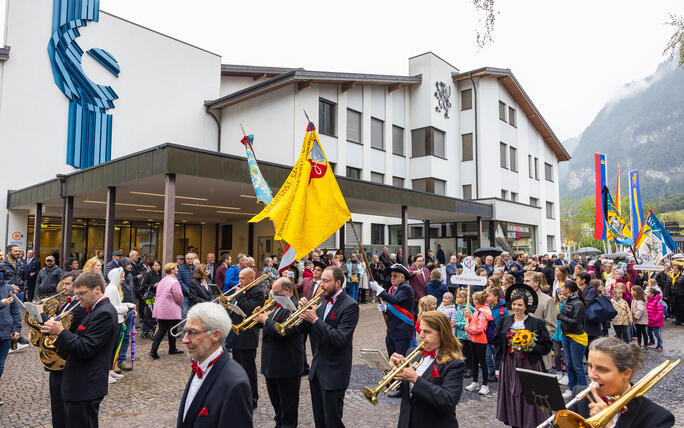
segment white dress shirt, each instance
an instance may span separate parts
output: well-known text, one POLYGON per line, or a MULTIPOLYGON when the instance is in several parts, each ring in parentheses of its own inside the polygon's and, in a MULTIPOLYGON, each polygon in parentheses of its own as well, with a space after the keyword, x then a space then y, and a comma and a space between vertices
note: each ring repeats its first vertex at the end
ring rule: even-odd
MULTIPOLYGON (((420 378, 431 365, 435 359, 429 356, 427 356, 423 358, 421 362, 415 370, 418 375, 420 378)), ((414 385, 414 383, 413 382, 409 382, 409 388, 411 395, 412 393, 412 389, 414 385)))
POLYGON ((321 280, 317 280, 319 281, 314 281, 314 287, 312 293, 312 299, 314 295, 315 296, 319 286, 320 286, 320 284, 321 280))
POLYGON ((340 289, 333 297, 332 299, 333 301, 332 303, 328 302, 327 301, 324 313, 324 319, 327 318, 329 312, 336 301, 342 292, 344 290, 340 289))
POLYGON ((183 416, 183 420, 185 420, 187 412, 196 394, 200 388, 203 382, 206 378, 213 365, 208 367, 209 363, 215 359, 223 352, 223 348, 219 346, 214 352, 201 363, 200 362, 199 366, 202 371, 203 375, 201 379, 198 378, 196 374, 194 374, 190 385, 188 391, 185 404, 183 416))

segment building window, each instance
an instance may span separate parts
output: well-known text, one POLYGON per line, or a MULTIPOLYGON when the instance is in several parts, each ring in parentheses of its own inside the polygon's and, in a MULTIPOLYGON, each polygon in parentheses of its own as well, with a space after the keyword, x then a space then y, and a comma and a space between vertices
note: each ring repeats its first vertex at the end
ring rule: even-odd
POLYGON ((371 244, 377 244, 381 245, 385 243, 385 224, 375 224, 371 223, 371 244))
POLYGON ((510 157, 509 161, 510 165, 510 169, 515 172, 518 172, 517 159, 517 149, 513 147, 509 147, 510 157))
POLYGON ((335 136, 335 103, 324 99, 319 99, 319 133, 331 136, 335 136))
POLYGON ((359 112, 349 109, 347 109, 347 134, 346 139, 348 141, 361 144, 362 114, 359 112))
POLYGON ((472 89, 467 89, 462 91, 461 92, 461 111, 472 109, 472 89))
POLYGON ((470 184, 466 185, 464 185, 462 186, 463 190, 463 199, 472 199, 472 185, 470 184))
POLYGON ((416 179, 412 181, 413 185, 413 190, 436 194, 439 195, 445 195, 445 181, 433 178, 426 178, 422 179, 416 179))
POLYGON ((445 134, 444 132, 432 127, 428 127, 412 130, 412 157, 418 157, 430 155, 445 158, 445 134))
POLYGON ((473 161, 473 133, 462 134, 462 161, 473 161))
POLYGON ((539 170, 538 166, 539 166, 538 158, 535 157, 534 160, 534 176, 535 180, 539 180, 539 170))
POLYGON ((530 197, 529 200, 529 204, 533 206, 537 207, 539 206, 539 202, 538 198, 530 197))
POLYGON ((404 178, 393 176, 392 179, 392 185, 396 187, 400 187, 403 188, 404 186, 404 178))
POLYGON ((499 101, 499 119, 505 122, 506 122, 506 104, 501 101, 499 101))
POLYGON ((382 184, 384 184, 384 174, 373 172, 371 172, 371 182, 382 184))
POLYGON ((528 162, 529 178, 533 178, 534 176, 534 172, 532 156, 530 155, 528 155, 528 162))
POLYGON ((508 191, 502 189, 501 192, 501 199, 507 200, 508 198, 508 191))
POLYGON ((544 162, 545 172, 545 179, 548 181, 553 182, 553 168, 551 164, 545 163, 544 162))
POLYGON ((424 229, 422 225, 409 225, 409 239, 413 239, 422 238, 424 237, 424 229))
POLYGON ((507 159, 507 146, 504 142, 500 142, 500 166, 507 169, 508 168, 507 159))
POLYGON ((553 219, 555 218, 554 213, 554 206, 553 202, 546 201, 546 218, 549 219, 553 219))
POLYGON ((392 127, 392 146, 393 154, 404 156, 404 129, 398 126, 394 125, 392 127))
POLYGON ((348 178, 360 180, 361 178, 361 169, 348 166, 346 168, 346 177, 348 178))
POLYGON ((513 127, 517 127, 516 120, 516 111, 514 108, 510 107, 508 109, 509 116, 508 120, 509 124, 513 126, 513 127))
POLYGON ((375 118, 371 118, 371 147, 380 150, 384 150, 384 121, 375 118))
POLYGON ((547 235, 547 252, 550 252, 555 251, 555 236, 553 235, 547 235))
POLYGON ((518 193, 514 192, 511 192, 511 201, 516 202, 518 201, 518 193))
POLYGON ((345 245, 349 247, 349 248, 353 248, 357 247, 359 243, 356 239, 354 231, 355 230, 359 237, 363 236, 364 223, 360 222, 354 222, 354 228, 352 228, 351 223, 347 222, 345 225, 345 245))

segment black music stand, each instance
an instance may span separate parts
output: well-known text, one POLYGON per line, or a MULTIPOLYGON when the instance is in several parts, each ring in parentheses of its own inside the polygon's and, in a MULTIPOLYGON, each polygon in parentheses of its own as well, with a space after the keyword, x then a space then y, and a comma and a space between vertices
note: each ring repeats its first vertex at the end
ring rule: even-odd
POLYGON ((517 373, 522 384, 525 400, 529 403, 545 411, 555 411, 566 409, 565 402, 562 395, 558 381, 555 375, 545 373, 521 368, 516 368, 517 373))

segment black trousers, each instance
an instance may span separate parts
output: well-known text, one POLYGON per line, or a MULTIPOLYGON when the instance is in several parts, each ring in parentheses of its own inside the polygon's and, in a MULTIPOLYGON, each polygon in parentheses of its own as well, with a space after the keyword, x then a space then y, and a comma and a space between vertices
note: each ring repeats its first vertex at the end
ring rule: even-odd
POLYGON ((345 389, 337 390, 325 390, 321 388, 316 378, 310 382, 310 387, 311 397, 314 416, 315 428, 344 428, 342 421, 345 389))
POLYGON ((176 338, 172 335, 170 330, 174 325, 178 324, 181 320, 167 320, 160 319, 158 322, 158 327, 153 339, 153 341, 150 352, 156 354, 158 350, 159 346, 165 335, 168 335, 169 348, 169 352, 176 350, 176 338))
POLYGON ((52 424, 53 428, 66 428, 66 423, 64 403, 61 393, 61 382, 63 373, 60 371, 49 371, 49 384, 51 408, 52 424))
POLYGON ((266 384, 270 400, 275 412, 274 420, 276 423, 275 428, 295 428, 298 424, 298 414, 299 396, 301 381, 301 375, 298 376, 274 379, 270 378, 266 378, 266 384))
POLYGON ((98 428, 98 418, 99 408, 102 398, 89 401, 64 401, 64 405, 67 428, 98 428))
POLYGON ((488 370, 486 360, 486 350, 487 344, 472 342, 470 342, 472 366, 473 382, 477 382, 478 376, 478 368, 482 368, 482 379, 483 377, 482 385, 487 385, 488 381, 488 370))
POLYGON ((674 315, 675 322, 680 323, 684 322, 684 296, 674 295, 676 294, 671 294, 668 300, 669 307, 669 311, 674 315))
POLYGON ((232 354, 234 360, 243 367, 249 379, 252 392, 252 400, 253 408, 256 408, 258 403, 258 387, 256 361, 256 349, 250 350, 243 350, 233 349, 232 354))
POLYGON ((411 343, 411 337, 398 339, 392 338, 388 333, 385 340, 388 354, 390 358, 394 352, 404 356, 409 348, 411 343))
POLYGON ((646 347, 648 344, 647 325, 645 324, 634 324, 638 345, 641 346, 646 347), (642 338, 643 340, 643 345, 642 342, 642 338))

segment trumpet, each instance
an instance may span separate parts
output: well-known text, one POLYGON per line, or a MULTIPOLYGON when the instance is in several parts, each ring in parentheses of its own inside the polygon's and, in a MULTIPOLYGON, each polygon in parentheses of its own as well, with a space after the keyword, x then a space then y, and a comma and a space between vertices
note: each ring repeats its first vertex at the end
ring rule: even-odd
POLYGON ((586 419, 576 413, 569 410, 561 410, 556 413, 553 420, 553 424, 559 428, 602 428, 612 421, 616 414, 620 411, 634 398, 643 396, 647 392, 678 365, 680 364, 681 359, 672 362, 668 359, 653 369, 642 378, 623 395, 607 407, 595 415, 586 419))
MULTIPOLYGON (((236 298, 241 294, 244 293, 262 282, 270 277, 269 273, 262 275, 252 282, 239 290, 227 296, 226 295, 227 291, 223 293, 216 298, 211 301, 212 304, 218 301, 227 309, 230 301, 236 298)), ((176 337, 180 336, 181 332, 178 328, 182 325, 187 321, 187 317, 172 327, 169 331, 172 336, 176 337)))
POLYGON ((293 327, 297 326, 301 324, 302 320, 299 316, 305 311, 310 309, 317 310, 321 306, 323 302, 323 297, 324 291, 322 287, 312 299, 307 301, 301 308, 294 312, 282 323, 276 323, 275 328, 280 335, 284 336, 287 329, 293 327))
POLYGON ((254 312, 250 316, 245 318, 242 322, 236 325, 232 325, 232 330, 237 336, 242 331, 250 329, 258 323, 254 319, 261 314, 264 313, 268 316, 274 311, 275 300, 268 300, 259 310, 254 312))
POLYGON ((386 394, 390 391, 394 391, 398 389, 401 383, 401 381, 394 379, 398 373, 411 364, 414 369, 417 368, 422 360, 422 351, 424 346, 424 342, 421 342, 410 354, 406 356, 401 364, 391 371, 387 373, 376 387, 371 389, 367 387, 363 387, 363 393, 366 398, 371 404, 376 405, 378 404, 377 395, 380 393, 386 394))

